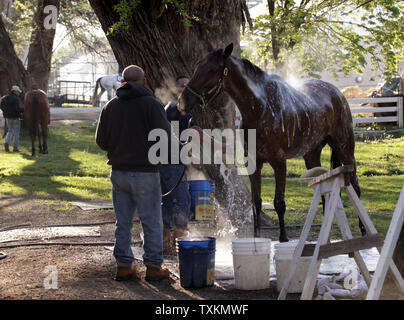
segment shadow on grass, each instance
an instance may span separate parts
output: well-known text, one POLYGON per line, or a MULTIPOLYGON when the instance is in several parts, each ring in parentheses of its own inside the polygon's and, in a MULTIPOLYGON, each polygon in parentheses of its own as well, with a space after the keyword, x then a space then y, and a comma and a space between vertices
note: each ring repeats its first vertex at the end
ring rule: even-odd
MULTIPOLYGON (((31 153, 31 142, 27 132, 22 129, 20 141, 21 152, 20 156, 28 162, 17 174, 8 175, 3 177, 3 181, 9 183, 14 187, 18 188, 24 194, 47 195, 53 198, 63 198, 63 200, 86 200, 90 196, 101 197, 105 198, 106 191, 104 185, 96 182, 100 179, 107 179, 107 171, 103 172, 93 172, 87 175, 86 171, 83 167, 83 163, 72 158, 71 154, 73 150, 84 150, 89 154, 93 153, 98 155, 102 152, 96 145, 94 141, 94 134, 89 126, 79 127, 76 125, 50 131, 48 137, 49 155, 38 154, 32 158, 31 153), (82 189, 87 195, 80 194, 82 189)), ((87 166, 92 167, 90 162, 87 166)), ((38 142, 36 142, 36 149, 38 146, 38 142)))

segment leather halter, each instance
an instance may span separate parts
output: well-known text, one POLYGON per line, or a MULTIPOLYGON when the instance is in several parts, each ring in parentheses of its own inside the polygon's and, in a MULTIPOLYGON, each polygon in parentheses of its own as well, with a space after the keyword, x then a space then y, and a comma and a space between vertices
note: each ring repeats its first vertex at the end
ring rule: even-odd
POLYGON ((187 89, 202 102, 202 107, 206 107, 222 90, 224 85, 224 79, 227 75, 228 74, 228 70, 227 66, 225 66, 221 77, 219 80, 218 84, 213 87, 207 91, 203 93, 199 93, 198 90, 195 89, 191 87, 188 84, 184 87, 187 89))

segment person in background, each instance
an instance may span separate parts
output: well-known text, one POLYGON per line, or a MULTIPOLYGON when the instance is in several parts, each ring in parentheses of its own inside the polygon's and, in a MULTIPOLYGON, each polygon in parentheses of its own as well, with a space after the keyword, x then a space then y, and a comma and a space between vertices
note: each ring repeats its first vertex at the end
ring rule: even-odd
POLYGON ((0 108, 3 112, 3 116, 7 124, 8 132, 5 140, 4 147, 6 152, 9 152, 9 146, 12 139, 13 139, 13 152, 20 152, 19 147, 20 126, 21 126, 20 120, 24 111, 24 108, 19 97, 22 91, 17 85, 11 87, 11 92, 7 96, 3 97, 1 101, 0 108))
MULTIPOLYGON (((177 187, 168 195, 162 198, 163 232, 164 254, 176 254, 176 239, 187 235, 188 222, 189 218, 191 202, 189 191, 189 187, 184 173, 182 180, 177 187)), ((165 106, 166 115, 169 122, 179 121, 179 134, 190 125, 191 115, 180 112, 178 108, 179 98, 189 80, 186 76, 178 76, 176 80, 175 97, 165 106)), ((160 165, 160 173, 162 190, 163 194, 167 193, 173 188, 180 178, 185 169, 183 163, 177 164, 160 165)))
POLYGON ((171 128, 165 114, 163 106, 156 100, 151 90, 146 87, 146 80, 143 69, 138 66, 133 65, 126 67, 122 74, 124 83, 117 91, 117 96, 108 102, 101 111, 96 133, 96 142, 100 148, 108 152, 108 164, 112 166, 111 175, 113 203, 116 216, 116 222, 114 254, 117 264, 117 268, 115 280, 122 281, 138 277, 135 269, 132 265, 134 258, 131 248, 131 233, 134 215, 137 210, 142 225, 144 236, 144 250, 143 261, 146 266, 146 280, 149 281, 169 278, 169 270, 161 267, 163 262, 163 240, 162 236, 163 224, 161 210, 161 200, 162 196, 158 166, 150 163, 147 153, 154 142, 148 141, 149 132, 154 129, 164 129, 170 137, 171 128))

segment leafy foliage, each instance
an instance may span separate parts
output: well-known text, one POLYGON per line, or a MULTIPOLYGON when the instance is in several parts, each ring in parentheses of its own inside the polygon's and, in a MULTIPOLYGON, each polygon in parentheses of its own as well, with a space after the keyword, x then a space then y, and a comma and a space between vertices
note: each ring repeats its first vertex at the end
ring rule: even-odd
POLYGON ((37 0, 32 1, 20 0, 14 0, 13 6, 12 15, 8 17, 2 11, 1 14, 5 23, 6 30, 9 34, 10 38, 14 45, 17 55, 21 57, 23 56, 26 48, 30 41, 33 19, 35 11, 37 4, 37 0))
POLYGON ((335 75, 340 72, 347 74, 352 70, 362 73, 368 62, 373 70, 382 69, 386 78, 395 75, 398 61, 404 58, 403 46, 404 42, 404 5, 403 1, 385 0, 328 0, 322 1, 312 0, 268 0, 268 12, 255 18, 253 31, 245 34, 244 39, 252 44, 244 55, 257 63, 279 70, 287 65, 302 75, 317 77, 324 70, 330 71, 335 75), (254 54, 254 48, 258 48, 254 54))
POLYGON ((189 14, 185 8, 184 3, 180 0, 164 0, 160 1, 126 0, 122 0, 113 7, 115 12, 119 15, 119 21, 113 24, 109 30, 109 34, 113 34, 114 32, 118 32, 123 29, 127 30, 132 22, 132 16, 135 9, 142 5, 148 5, 150 12, 154 18, 158 18, 164 10, 165 8, 172 7, 181 18, 185 26, 190 26, 193 20, 196 21, 199 19, 197 17, 189 14))
MULTIPOLYGON (((88 1, 76 0, 60 0, 60 12, 58 18, 58 23, 66 29, 65 37, 70 38, 70 43, 62 49, 66 52, 56 56, 63 57, 74 51, 82 50, 106 56, 106 52, 110 51, 109 45, 102 31, 98 20, 88 1)), ((13 43, 18 56, 23 57, 26 48, 30 41, 32 29, 34 13, 38 5, 38 0, 31 1, 25 0, 15 0, 13 3, 13 15, 10 17, 6 17, 3 12, 2 15, 6 23, 6 28, 13 43)), ((59 45, 57 44, 55 50, 59 49, 59 45)))

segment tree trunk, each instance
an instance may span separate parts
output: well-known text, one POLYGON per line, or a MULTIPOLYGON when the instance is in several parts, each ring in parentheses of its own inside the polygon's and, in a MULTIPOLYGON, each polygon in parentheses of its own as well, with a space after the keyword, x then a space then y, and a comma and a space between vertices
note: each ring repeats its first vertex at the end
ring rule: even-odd
POLYGON ((37 87, 47 92, 48 86, 48 82, 51 66, 51 62, 54 38, 56 29, 48 25, 49 21, 45 20, 49 18, 51 13, 43 10, 50 5, 57 8, 57 15, 53 18, 57 18, 60 6, 60 0, 39 0, 37 10, 34 17, 32 34, 30 47, 28 55, 28 71, 34 80, 37 87))
POLYGON ((0 44, 1 42, 0 51, 0 95, 4 95, 9 92, 12 85, 19 85, 24 92, 26 92, 32 88, 32 81, 30 77, 24 68, 20 60, 16 54, 12 43, 4 26, 2 19, 0 19, 0 44))
MULTIPOLYGON (((107 36, 121 69, 130 64, 136 64, 144 68, 150 88, 155 91, 156 95, 163 103, 167 103, 170 98, 170 90, 174 83, 173 79, 178 75, 192 76, 196 62, 207 54, 209 47, 223 48, 232 41, 235 47, 233 53, 236 57, 240 55, 240 27, 244 26, 249 17, 245 0, 212 0, 196 1, 188 0, 182 1, 188 14, 197 17, 198 21, 193 21, 190 27, 185 26, 176 8, 169 5, 165 6, 163 1, 145 1, 133 11, 129 27, 107 36)), ((240 231, 242 227, 247 225, 245 221, 246 216, 251 215, 251 207, 250 196, 242 177, 237 175, 234 169, 231 177, 232 185, 226 185, 217 165, 205 165, 205 172, 215 183, 216 191, 215 195, 221 210, 228 214, 234 226, 240 231)), ((203 128, 234 128, 234 106, 230 106, 229 99, 226 94, 221 94, 214 102, 209 111, 204 113, 200 110, 193 112, 193 118, 196 123, 203 128), (216 107, 226 105, 225 109, 216 107)), ((119 20, 119 15, 111 8, 119 2, 115 0, 100 1, 96 0, 89 0, 107 35, 111 26, 119 20)))

